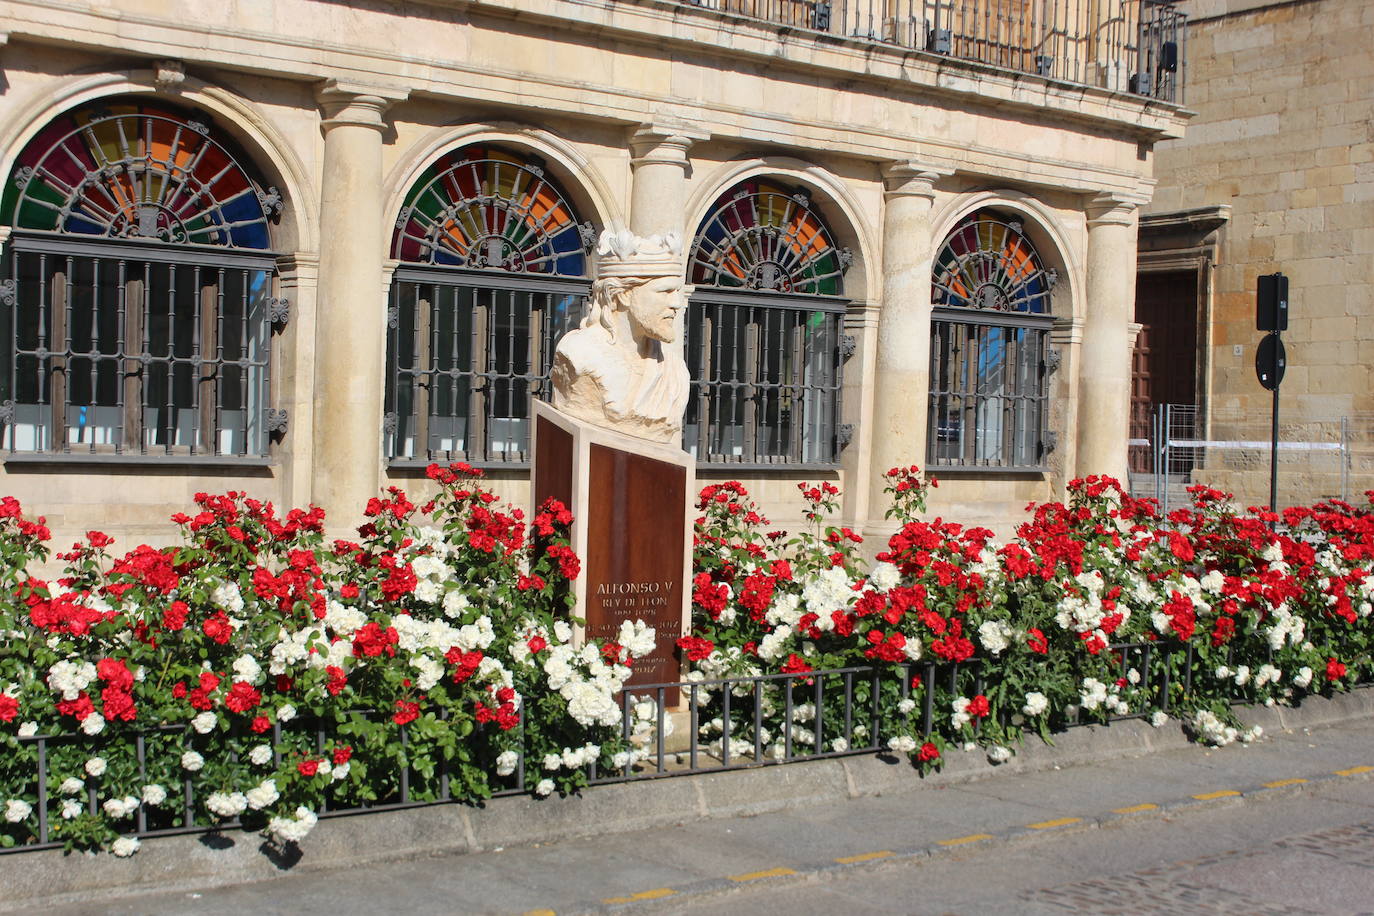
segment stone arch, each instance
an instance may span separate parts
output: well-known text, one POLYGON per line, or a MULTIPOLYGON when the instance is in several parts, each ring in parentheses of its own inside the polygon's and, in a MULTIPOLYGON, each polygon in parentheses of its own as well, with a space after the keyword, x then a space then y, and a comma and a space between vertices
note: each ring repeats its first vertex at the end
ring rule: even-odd
POLYGON ((188 75, 171 91, 159 88, 157 71, 147 68, 74 76, 49 87, 0 121, 0 175, 8 176, 22 150, 50 123, 65 112, 89 103, 121 96, 152 97, 182 107, 200 108, 216 118, 215 128, 237 141, 267 184, 278 188, 286 202, 280 221, 274 231, 274 247, 281 252, 318 250, 318 201, 311 185, 309 174, 284 137, 258 108, 229 90, 188 75))
MULTIPOLYGON (((571 144, 548 131, 512 122, 491 122, 436 128, 414 145, 402 158, 383 182, 384 215, 390 226, 401 210, 406 195, 427 168, 445 154, 469 145, 487 143, 527 150, 544 160, 570 203, 584 220, 590 220, 599 231, 614 224, 624 224, 624 219, 607 182, 594 165, 571 144)), ((390 257, 391 234, 385 233, 386 256, 390 257)))
POLYGON ((861 206, 843 182, 827 170, 795 158, 779 156, 759 156, 727 162, 716 168, 691 194, 687 203, 684 224, 687 235, 683 246, 690 249, 699 225, 709 214, 712 205, 722 193, 740 182, 755 178, 782 179, 807 188, 818 201, 827 226, 837 245, 851 250, 853 261, 845 276, 845 297, 856 302, 876 298, 882 294, 878 260, 872 254, 879 249, 873 227, 862 215, 861 206))
POLYGON ((1001 189, 981 191, 958 195, 937 210, 932 219, 932 256, 941 249, 950 233, 969 214, 982 209, 993 209, 1022 216, 1024 233, 1036 247, 1036 251, 1045 267, 1057 271, 1059 280, 1051 294, 1052 314, 1057 318, 1081 317, 1083 310, 1080 291, 1084 288, 1084 266, 1079 254, 1079 247, 1072 243, 1072 235, 1052 209, 1031 195, 1019 191, 1001 189))

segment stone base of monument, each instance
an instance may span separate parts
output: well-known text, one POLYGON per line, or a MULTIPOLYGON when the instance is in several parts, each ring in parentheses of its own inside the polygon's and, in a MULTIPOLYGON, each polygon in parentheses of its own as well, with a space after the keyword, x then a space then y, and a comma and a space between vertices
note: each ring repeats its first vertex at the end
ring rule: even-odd
MULTIPOLYGON (((625 620, 643 620, 657 631, 657 643, 653 656, 637 659, 630 686, 680 681, 684 670, 675 641, 690 629, 690 566, 692 542, 692 498, 695 487, 694 459, 683 450, 633 437, 578 420, 541 401, 534 401, 532 497, 536 508, 548 498, 559 498, 575 515, 570 539, 584 570, 575 583, 576 615, 586 622, 576 628, 577 638, 614 638, 625 620)), ((681 700, 676 689, 665 692, 664 707, 679 707, 681 700)))

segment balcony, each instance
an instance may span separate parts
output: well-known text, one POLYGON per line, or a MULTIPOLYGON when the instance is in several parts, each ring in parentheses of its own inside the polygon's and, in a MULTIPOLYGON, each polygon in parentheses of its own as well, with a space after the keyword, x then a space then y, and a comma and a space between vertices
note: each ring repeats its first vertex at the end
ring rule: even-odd
POLYGON ((794 30, 867 41, 909 50, 936 54, 1074 84, 1087 85, 1182 105, 1184 80, 1183 40, 1186 17, 1170 0, 670 0, 678 5, 715 11, 724 16, 761 21, 794 30))

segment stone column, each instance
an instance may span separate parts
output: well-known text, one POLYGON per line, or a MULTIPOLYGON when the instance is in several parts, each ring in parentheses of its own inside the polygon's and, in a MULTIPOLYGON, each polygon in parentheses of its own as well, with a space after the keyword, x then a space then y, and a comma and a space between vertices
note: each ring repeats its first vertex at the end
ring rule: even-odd
POLYGON ((630 140, 631 153, 632 185, 628 228, 643 237, 675 231, 686 238, 696 229, 685 225, 686 182, 690 167, 688 152, 695 142, 706 137, 705 133, 674 125, 644 124, 635 131, 630 140))
MULTIPOLYGON (((691 167, 688 153, 692 145, 708 134, 681 125, 652 123, 640 125, 630 139, 632 182, 628 229, 643 237, 673 232, 682 235, 684 252, 690 257, 691 237, 697 227, 685 225, 686 215, 687 176, 691 167)), ((685 346, 685 328, 686 312, 684 308, 676 321, 676 345, 680 354, 685 346)))
POLYGON ((941 174, 913 162, 899 162, 884 168, 885 192, 882 244, 882 301, 878 321, 874 380, 875 392, 871 431, 871 457, 869 467, 869 495, 865 533, 871 550, 883 550, 888 537, 897 527, 883 516, 889 504, 882 475, 892 467, 915 464, 925 467, 929 384, 932 261, 936 247, 931 224, 934 184, 941 174))
POLYGON ((375 494, 381 481, 381 447, 386 335, 385 302, 379 291, 384 257, 384 227, 391 222, 382 213, 382 149, 386 110, 409 92, 329 79, 316 91, 323 114, 324 142, 317 322, 316 326, 314 410, 312 428, 311 498, 327 510, 332 529, 356 524, 368 499, 375 494))
POLYGON ((1137 215, 1136 201, 1105 194, 1091 201, 1088 210, 1086 304, 1079 383, 1076 477, 1102 473, 1126 482, 1131 360, 1128 327, 1133 320, 1137 215))

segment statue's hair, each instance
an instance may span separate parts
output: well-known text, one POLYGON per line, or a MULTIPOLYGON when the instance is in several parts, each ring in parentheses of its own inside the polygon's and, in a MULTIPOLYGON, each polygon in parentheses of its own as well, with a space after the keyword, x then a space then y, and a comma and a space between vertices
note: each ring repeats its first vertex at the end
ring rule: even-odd
POLYGON ((626 277, 611 277, 595 280, 592 284, 588 300, 587 310, 580 324, 580 328, 587 329, 600 326, 610 336, 612 343, 616 342, 615 323, 613 317, 615 312, 626 307, 626 298, 630 292, 656 278, 626 277))

